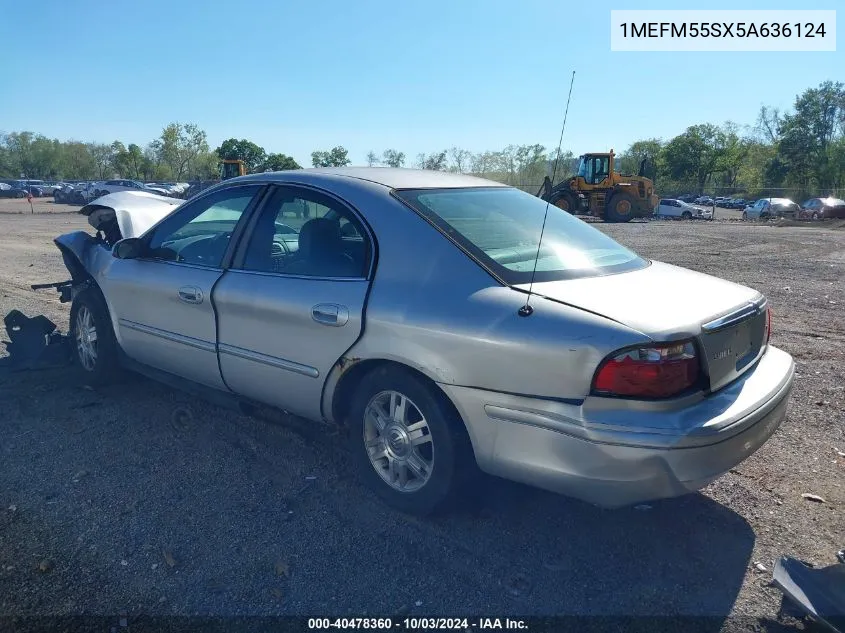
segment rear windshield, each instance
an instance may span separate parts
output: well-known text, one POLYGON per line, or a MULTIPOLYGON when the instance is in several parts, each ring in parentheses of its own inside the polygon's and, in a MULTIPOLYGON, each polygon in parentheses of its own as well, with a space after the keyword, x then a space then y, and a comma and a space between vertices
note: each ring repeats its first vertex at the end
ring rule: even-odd
POLYGON ((513 285, 530 282, 536 259, 536 282, 604 275, 635 270, 647 266, 648 262, 595 228, 559 208, 520 190, 502 187, 487 187, 395 191, 396 195, 438 227, 472 256, 506 282, 513 285), (548 214, 538 258, 538 245, 547 207, 548 214))

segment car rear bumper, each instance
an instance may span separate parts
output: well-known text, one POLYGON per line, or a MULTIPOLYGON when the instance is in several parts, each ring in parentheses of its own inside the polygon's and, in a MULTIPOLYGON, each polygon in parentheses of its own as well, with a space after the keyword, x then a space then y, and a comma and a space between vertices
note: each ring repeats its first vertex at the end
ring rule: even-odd
POLYGON ((786 353, 771 346, 754 367, 720 391, 669 410, 636 403, 620 408, 617 400, 610 407, 604 406, 607 399, 589 398, 579 405, 449 385, 440 385, 456 405, 468 429, 479 466, 484 472, 578 498, 602 507, 619 507, 656 499, 679 496, 704 487, 755 452, 775 432, 785 417, 794 377, 794 362, 786 353))

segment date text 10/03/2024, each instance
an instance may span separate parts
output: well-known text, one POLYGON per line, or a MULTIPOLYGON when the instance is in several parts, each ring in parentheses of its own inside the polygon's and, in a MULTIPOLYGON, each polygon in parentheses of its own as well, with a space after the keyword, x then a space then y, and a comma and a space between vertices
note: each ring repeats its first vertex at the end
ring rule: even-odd
POLYGON ((451 630, 464 631, 487 630, 528 630, 528 625, 524 620, 507 618, 438 618, 412 617, 394 621, 390 618, 308 618, 308 629, 315 630, 347 629, 354 630, 451 630))

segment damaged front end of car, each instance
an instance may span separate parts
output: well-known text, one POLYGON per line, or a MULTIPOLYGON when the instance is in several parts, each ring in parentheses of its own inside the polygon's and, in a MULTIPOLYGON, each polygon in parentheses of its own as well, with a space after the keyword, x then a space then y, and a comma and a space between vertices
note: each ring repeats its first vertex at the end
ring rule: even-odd
POLYGON ((53 240, 62 255, 64 264, 71 276, 71 280, 31 285, 33 290, 53 288, 59 293, 61 302, 71 302, 78 293, 92 285, 96 285, 98 277, 110 262, 114 245, 122 239, 138 237, 181 205, 185 201, 143 192, 119 192, 101 197, 82 207, 79 213, 88 217, 88 222, 97 232, 93 235, 85 231, 77 231, 60 235, 53 240))

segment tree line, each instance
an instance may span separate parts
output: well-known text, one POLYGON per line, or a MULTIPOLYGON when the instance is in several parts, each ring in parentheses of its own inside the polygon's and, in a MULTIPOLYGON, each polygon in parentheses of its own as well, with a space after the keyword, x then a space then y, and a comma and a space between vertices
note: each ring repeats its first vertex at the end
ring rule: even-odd
MULTIPOLYGON (((629 174, 637 174, 644 159, 645 175, 654 179, 661 195, 724 190, 739 191, 756 196, 787 188, 801 194, 823 194, 845 188, 845 85, 827 81, 796 96, 792 109, 784 112, 763 105, 756 121, 743 125, 732 122, 695 124, 671 139, 649 138, 638 140, 617 155, 617 170, 629 174)), ((0 177, 78 180, 124 177, 142 180, 187 180, 215 178, 219 159, 242 159, 249 173, 301 168, 290 155, 269 152, 251 140, 230 138, 212 151, 205 131, 195 124, 174 122, 166 126, 159 137, 144 146, 116 141, 110 144, 51 139, 28 131, 0 134, 0 177)), ((528 189, 538 187, 545 176, 555 173, 558 181, 572 174, 577 162, 574 152, 551 150, 540 144, 509 145, 502 149, 474 152, 456 146, 410 159, 396 147, 366 153, 365 161, 368 166, 409 167, 472 174, 528 189)), ((339 146, 310 153, 313 167, 344 166, 352 163, 346 148, 339 146)), ((585 147, 578 150, 603 152, 609 148, 585 147)))

